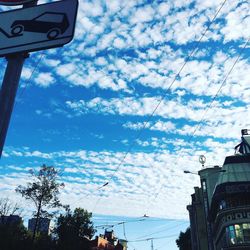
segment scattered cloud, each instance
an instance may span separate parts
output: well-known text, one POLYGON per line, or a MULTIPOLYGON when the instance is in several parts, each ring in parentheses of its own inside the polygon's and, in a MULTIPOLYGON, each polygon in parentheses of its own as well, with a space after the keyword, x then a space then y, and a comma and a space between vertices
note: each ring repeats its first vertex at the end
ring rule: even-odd
POLYGON ((42 87, 46 88, 50 86, 55 83, 55 79, 52 75, 51 73, 39 73, 35 80, 36 84, 42 87))
MULTIPOLYGON (((70 200, 73 206, 82 206, 97 213, 123 215, 140 216, 148 211, 153 216, 171 218, 187 218, 186 206, 189 202, 194 185, 199 185, 199 180, 194 176, 183 175, 183 170, 197 171, 200 167, 197 159, 200 154, 205 154, 209 165, 221 165, 226 155, 233 153, 233 148, 237 144, 241 129, 250 127, 246 117, 249 117, 250 94, 249 79, 250 66, 249 61, 249 44, 242 50, 249 37, 249 2, 228 1, 222 6, 223 1, 209 0, 179 0, 166 2, 137 0, 132 1, 112 0, 80 1, 74 40, 64 47, 45 51, 43 57, 39 57, 39 52, 34 52, 26 60, 22 75, 22 81, 30 80, 14 114, 13 121, 0 169, 1 175, 0 191, 16 199, 13 191, 16 185, 25 183, 28 179, 27 170, 45 163, 54 165, 64 171, 63 180, 67 184, 62 195, 63 202, 70 200), (222 84, 229 71, 230 73, 224 85, 222 84), (198 43, 208 26, 209 28, 202 39, 198 43), (230 72, 240 53, 240 58, 230 72), (100 189, 108 180, 108 186, 100 189), (222 7, 215 19, 213 20, 220 7, 222 7), (60 88, 55 89, 60 82, 60 88), (100 199, 100 204, 95 203, 100 199)), ((2 12, 13 8, 0 6, 2 12)), ((0 72, 1 77, 4 73, 4 67, 0 72)))

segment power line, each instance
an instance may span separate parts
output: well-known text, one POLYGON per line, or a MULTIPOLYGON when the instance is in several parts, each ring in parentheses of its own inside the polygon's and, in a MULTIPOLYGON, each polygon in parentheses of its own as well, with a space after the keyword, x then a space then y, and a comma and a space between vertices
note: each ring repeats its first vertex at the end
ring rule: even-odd
POLYGON ((123 222, 122 224, 123 228, 123 232, 125 240, 128 241, 127 238, 126 234, 125 223, 123 222))
POLYGON ((161 233, 164 232, 171 230, 175 228, 179 228, 178 227, 188 223, 189 225, 189 222, 183 222, 181 223, 176 225, 163 230, 159 230, 155 232, 141 236, 135 239, 135 240, 139 240, 139 239, 151 236, 155 234, 161 233))
POLYGON ((203 122, 205 122, 206 118, 205 117, 208 112, 213 106, 213 104, 218 96, 221 90, 224 86, 225 85, 227 80, 229 76, 233 70, 235 66, 239 60, 242 54, 242 53, 246 47, 249 42, 249 37, 247 41, 245 44, 241 49, 239 54, 234 62, 232 66, 228 72, 226 76, 222 82, 218 90, 214 96, 210 104, 205 111, 202 117, 195 128, 192 134, 188 140, 189 143, 192 138, 193 138, 196 132, 196 131, 200 129, 203 122))
MULTIPOLYGON (((96 189, 98 190, 102 189, 109 185, 110 181, 113 180, 114 177, 119 170, 122 165, 130 152, 131 152, 135 145, 138 138, 140 138, 143 131, 147 126, 157 110, 163 101, 166 97, 171 88, 178 78, 188 62, 189 62, 191 57, 197 52, 198 48, 199 45, 216 18, 227 1, 228 0, 224 0, 217 11, 212 19, 209 23, 206 28, 203 32, 200 38, 197 42, 196 46, 191 52, 185 60, 184 64, 182 66, 178 72, 175 76, 173 80, 156 106, 153 111, 149 116, 147 120, 144 123, 142 129, 141 129, 136 137, 125 153, 117 167, 112 174, 108 178, 109 180, 98 188, 96 189)), ((93 211, 94 211, 101 199, 101 196, 97 201, 94 207, 93 211)), ((153 126, 155 124, 151 124, 149 128, 153 126)), ((100 108, 99 106, 98 109, 100 108)))
MULTIPOLYGON (((130 152, 131 152, 134 147, 136 143, 136 139, 140 138, 140 137, 143 132, 143 131, 149 123, 157 110, 163 101, 165 99, 171 88, 176 81, 187 64, 192 56, 195 54, 198 49, 198 45, 199 45, 214 21, 217 17, 221 10, 224 6, 227 1, 228 0, 224 0, 223 2, 217 11, 213 18, 207 26, 197 43, 196 47, 194 48, 185 60, 183 64, 171 83, 156 106, 153 111, 149 116, 147 120, 144 123, 142 127, 137 136, 129 147, 128 149, 122 158, 120 162, 115 170, 113 174, 110 175, 109 180, 112 180, 118 171, 130 152)), ((102 188, 106 186, 103 185, 99 188, 102 188)), ((149 126, 152 127, 153 125, 149 126)))
MULTIPOLYGON (((167 244, 173 240, 169 240, 163 244, 162 244, 156 247, 157 250, 162 249, 163 247, 166 247, 166 244, 167 244)), ((176 236, 173 236, 173 237, 176 237, 176 236)), ((178 235, 177 235, 178 236, 178 235)))
MULTIPOLYGON (((115 225, 119 225, 123 223, 127 223, 144 222, 158 222, 166 220, 169 221, 176 221, 172 219, 153 218, 153 217, 151 218, 145 215, 144 216, 129 220, 124 220, 117 222, 118 221, 112 218, 110 218, 110 221, 114 223, 108 224, 108 225, 114 224, 115 225)), ((107 218, 103 219, 106 221, 107 221, 107 218)), ((106 225, 107 225, 107 224, 103 224, 106 225)), ((102 218, 101 220, 103 220, 102 218)), ((101 226, 100 224, 99 226, 101 226)))
POLYGON ((175 237, 179 235, 180 234, 172 234, 174 235, 169 235, 158 237, 147 238, 139 240, 134 240, 130 241, 130 240, 127 242, 143 242, 151 240, 158 240, 168 238, 175 237))
POLYGON ((95 228, 99 228, 99 227, 103 228, 108 227, 114 227, 119 225, 123 225, 128 223, 132 223, 141 222, 146 220, 146 218, 141 218, 143 219, 139 219, 128 221, 124 221, 111 224, 107 224, 101 225, 96 226, 95 228))
MULTIPOLYGON (((247 41, 241 49, 239 54, 234 62, 232 66, 223 80, 218 90, 214 96, 212 100, 202 116, 202 117, 196 126, 191 136, 188 138, 187 143, 190 143, 191 140, 194 136, 196 132, 200 129, 202 125, 205 121, 206 119, 206 115, 208 112, 213 106, 213 104, 218 96, 220 92, 226 83, 227 80, 229 76, 232 72, 234 68, 239 60, 243 52, 247 46, 248 42, 249 44, 249 37, 247 41)), ((159 190, 155 195, 154 200, 157 198, 162 189, 163 185, 164 184, 162 184, 159 189, 159 190)))
POLYGON ((44 56, 45 56, 45 52, 42 52, 39 59, 38 60, 35 65, 30 75, 28 80, 27 80, 25 85, 22 91, 22 93, 21 91, 18 97, 21 98, 26 90, 28 86, 31 82, 31 80, 35 72, 38 67, 38 66, 41 62, 44 56))

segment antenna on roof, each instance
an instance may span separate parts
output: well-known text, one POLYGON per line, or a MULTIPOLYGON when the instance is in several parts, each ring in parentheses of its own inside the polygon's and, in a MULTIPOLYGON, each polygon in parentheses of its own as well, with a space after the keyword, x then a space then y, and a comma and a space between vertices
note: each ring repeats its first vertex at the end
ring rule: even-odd
POLYGON ((249 135, 248 131, 250 131, 249 129, 242 129, 241 132, 242 136, 247 135, 249 135))
POLYGON ((248 129, 243 129, 241 130, 242 138, 241 136, 242 142, 238 144, 235 148, 235 154, 249 154, 250 152, 250 144, 249 137, 250 133, 249 135, 250 130, 248 129))

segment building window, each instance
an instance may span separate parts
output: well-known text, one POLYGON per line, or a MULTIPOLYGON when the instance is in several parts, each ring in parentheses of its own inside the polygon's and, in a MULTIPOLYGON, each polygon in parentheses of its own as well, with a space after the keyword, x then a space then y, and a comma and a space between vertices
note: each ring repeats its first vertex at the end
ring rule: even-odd
POLYGON ((229 226, 226 229, 226 238, 229 246, 232 245, 238 245, 246 243, 250 243, 250 223, 244 223, 242 224, 237 224, 229 226))
POLYGON ((220 211, 221 210, 226 208, 226 201, 225 200, 221 200, 219 207, 220 211))
POLYGON ((202 180, 202 187, 204 192, 206 192, 206 181, 204 180, 202 180))
POLYGON ((227 237, 227 241, 229 244, 230 245, 235 245, 236 243, 236 238, 235 233, 234 226, 230 226, 226 228, 227 237))
POLYGON ((241 244, 244 243, 243 231, 242 224, 237 224, 233 226, 235 227, 236 238, 237 244, 241 244))
POLYGON ((243 225, 243 229, 244 241, 246 242, 250 242, 250 224, 248 223, 244 223, 243 225))

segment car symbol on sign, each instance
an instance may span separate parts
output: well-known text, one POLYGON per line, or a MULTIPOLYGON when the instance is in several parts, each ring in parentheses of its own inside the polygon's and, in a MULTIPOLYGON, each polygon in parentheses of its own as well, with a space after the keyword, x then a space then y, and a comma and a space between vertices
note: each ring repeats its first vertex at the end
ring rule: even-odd
POLYGON ((44 13, 30 20, 17 20, 12 23, 11 27, 11 31, 12 35, 16 36, 22 34, 24 31, 40 33, 46 33, 49 40, 54 39, 61 34, 62 34, 66 31, 69 26, 69 22, 66 14, 64 13, 52 12, 44 12, 44 13))

